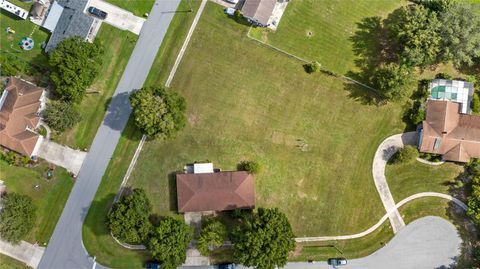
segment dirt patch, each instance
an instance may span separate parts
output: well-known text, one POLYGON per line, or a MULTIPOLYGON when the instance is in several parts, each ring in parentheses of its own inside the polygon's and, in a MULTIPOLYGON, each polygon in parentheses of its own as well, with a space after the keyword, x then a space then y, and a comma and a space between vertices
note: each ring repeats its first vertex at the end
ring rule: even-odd
POLYGON ((196 125, 199 121, 200 120, 198 116, 199 115, 194 114, 190 114, 189 116, 188 114, 188 121, 191 126, 192 126, 196 125))
POLYGON ((275 144, 281 144, 289 146, 293 146, 297 145, 297 140, 299 140, 295 138, 295 136, 283 133, 283 132, 278 131, 274 131, 272 134, 272 142, 275 144))
POLYGON ((297 194, 301 199, 302 197, 302 199, 307 197, 307 194, 306 193, 299 190, 297 190, 297 194))
POLYGON ((306 32, 306 36, 309 38, 313 37, 314 36, 314 32, 311 30, 307 30, 306 32))
POLYGON ((295 249, 290 253, 290 257, 293 258, 300 256, 302 251, 303 247, 302 245, 297 243, 295 249))

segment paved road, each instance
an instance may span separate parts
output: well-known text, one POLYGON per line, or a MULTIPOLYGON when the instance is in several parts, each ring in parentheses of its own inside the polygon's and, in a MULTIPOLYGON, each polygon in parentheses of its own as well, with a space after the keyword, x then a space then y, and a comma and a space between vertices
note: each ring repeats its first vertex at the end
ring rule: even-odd
POLYGON ((92 201, 123 130, 126 124, 131 111, 128 98, 131 91, 142 87, 151 67, 164 36, 179 4, 180 0, 157 0, 154 5, 149 17, 142 29, 137 43, 115 92, 103 122, 98 131, 75 184, 48 246, 38 268, 47 269, 71 269, 92 268, 93 262, 86 252, 82 243, 82 225, 92 201))
MULTIPOLYGON (((393 239, 386 246, 369 256, 359 259, 349 260, 347 265, 337 268, 354 269, 417 269, 425 269, 448 268, 453 263, 454 259, 460 255, 461 240, 454 226, 449 222, 439 217, 429 216, 416 220, 397 233, 393 239)), ((329 269, 333 268, 325 262, 318 262, 313 264, 305 263, 288 263, 285 269, 329 269)), ((182 269, 199 269, 199 267, 182 267, 182 269)), ((203 266, 202 268, 216 268, 212 266, 203 266)), ((244 269, 245 267, 239 265, 238 269, 244 269)))
POLYGON ((395 203, 388 186, 385 174, 385 167, 388 161, 398 149, 402 148, 406 144, 416 144, 417 136, 417 132, 408 132, 406 133, 394 135, 384 140, 378 147, 373 160, 372 172, 375 185, 385 208, 386 212, 390 212, 389 219, 394 233, 396 233, 405 226, 404 222, 398 211, 395 208, 395 203))

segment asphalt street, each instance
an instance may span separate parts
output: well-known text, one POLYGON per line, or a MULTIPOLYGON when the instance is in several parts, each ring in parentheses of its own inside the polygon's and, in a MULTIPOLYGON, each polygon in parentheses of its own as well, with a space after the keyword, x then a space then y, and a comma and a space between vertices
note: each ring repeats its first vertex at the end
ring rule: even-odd
MULTIPOLYGON (((429 216, 417 220, 411 223, 399 231, 391 241, 385 246, 371 255, 363 258, 349 260, 347 265, 336 267, 339 269, 425 269, 445 269, 450 268, 456 257, 460 256, 460 248, 462 242, 454 225, 442 218, 438 217, 429 216)), ((283 268, 288 269, 330 269, 335 268, 324 262, 316 262, 314 263, 289 263, 283 268)), ((217 268, 214 266, 206 266, 202 267, 182 267, 182 269, 212 269, 217 268)), ((237 266, 237 269, 247 269, 242 266, 237 266)))
MULTIPOLYGON (((142 29, 138 40, 108 108, 105 118, 97 132, 90 150, 81 168, 75 184, 42 259, 39 265, 40 269, 75 269, 90 268, 94 265, 93 258, 88 255, 82 243, 82 226, 96 192, 123 130, 128 120, 131 110, 128 97, 132 90, 142 87, 151 67, 165 34, 179 4, 180 0, 156 0, 148 19, 142 29)), ((98 264, 95 268, 101 268, 98 264)))

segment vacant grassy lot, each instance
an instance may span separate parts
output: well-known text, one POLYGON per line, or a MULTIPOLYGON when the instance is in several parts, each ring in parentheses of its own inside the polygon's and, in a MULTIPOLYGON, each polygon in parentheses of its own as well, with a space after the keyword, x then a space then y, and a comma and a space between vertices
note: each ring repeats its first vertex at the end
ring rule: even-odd
POLYGON ((107 0, 107 2, 111 3, 126 10, 130 11, 137 16, 143 17, 145 13, 149 13, 155 1, 156 0, 107 0))
POLYGON ((57 221, 69 196, 70 191, 73 186, 73 180, 65 169, 59 167, 55 168, 54 174, 54 178, 48 181, 45 178, 45 173, 49 166, 45 162, 41 162, 40 165, 34 168, 27 168, 7 165, 8 164, 0 160, 0 177, 5 183, 7 187, 7 191, 14 192, 27 195, 31 197, 37 209, 37 223, 33 229, 25 240, 32 243, 38 242, 41 245, 48 242, 55 227, 57 221))
POLYGON ((420 192, 437 192, 449 194, 449 189, 452 185, 455 178, 457 176, 463 171, 463 166, 448 162, 439 166, 434 166, 423 164, 419 162, 414 162, 410 164, 399 164, 387 165, 386 170, 386 176, 389 186, 391 192, 396 203, 407 197, 420 192))
POLYGON ((383 214, 383 209, 375 189, 371 175, 371 164, 377 145, 387 136, 402 130, 399 105, 391 104, 381 107, 365 105, 353 99, 342 80, 322 75, 306 75, 300 63, 262 46, 246 37, 247 27, 236 23, 224 15, 220 6, 209 2, 171 86, 187 99, 188 109, 188 127, 170 141, 153 141, 146 143, 130 181, 133 186, 146 188, 153 203, 155 211, 160 214, 169 214, 176 210, 175 188, 172 173, 182 169, 185 164, 197 161, 208 160, 224 170, 234 170, 237 163, 244 159, 256 160, 263 164, 263 172, 256 177, 257 206, 278 207, 285 211, 291 221, 297 236, 312 235, 333 235, 360 232, 374 224, 383 214))
POLYGON ((95 81, 88 91, 98 93, 88 93, 80 105, 79 109, 82 119, 75 127, 62 134, 58 139, 62 143, 74 148, 88 149, 93 141, 95 135, 105 115, 107 107, 121 77, 137 40, 137 36, 127 31, 123 31, 104 23, 101 28, 96 38, 104 44, 105 50, 103 58, 103 64, 95 81))
POLYGON ((2 254, 0 254, 0 268, 5 269, 26 269, 30 268, 23 263, 7 256, 2 254))
POLYGON ((48 40, 49 33, 39 27, 28 20, 24 20, 17 17, 8 12, 1 10, 0 19, 0 53, 7 55, 13 55, 24 61, 26 61, 40 68, 45 68, 47 61, 47 57, 40 45, 48 40), (20 48, 19 43, 24 37, 31 37, 35 43, 33 49, 29 51, 26 51, 20 48), (6 28, 9 27, 15 31, 15 34, 7 33, 6 28))
MULTIPOLYGON (((151 259, 147 252, 139 252, 126 250, 113 241, 105 225, 105 218, 115 195, 118 191, 122 180, 128 167, 142 135, 134 126, 131 120, 125 129, 100 186, 87 216, 83 229, 83 237, 85 246, 90 254, 96 256, 98 261, 102 264, 110 267, 121 268, 140 268, 144 266, 144 262, 151 259)), ((154 81, 163 85, 172 67, 178 52, 184 40, 196 12, 192 13, 177 13, 174 17, 170 25, 163 43, 157 55, 146 84, 150 81, 154 81)), ((189 3, 182 1, 179 6, 178 10, 182 10, 188 7, 189 3)), ((198 8, 200 2, 198 1, 192 3, 195 12, 198 8)))
POLYGON ((355 57, 350 39, 356 30, 357 24, 362 18, 374 16, 386 16, 393 10, 406 3, 405 1, 389 1, 367 0, 360 1, 352 0, 296 0, 289 3, 276 32, 258 28, 252 32, 255 36, 277 47, 299 56, 308 60, 317 60, 327 69, 337 73, 344 74, 355 67, 354 61, 355 57))

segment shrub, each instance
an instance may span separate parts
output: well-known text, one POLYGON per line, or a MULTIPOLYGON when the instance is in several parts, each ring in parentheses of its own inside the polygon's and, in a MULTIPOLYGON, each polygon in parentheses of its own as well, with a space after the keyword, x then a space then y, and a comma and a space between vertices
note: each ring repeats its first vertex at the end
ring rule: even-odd
POLYGON ((209 249, 211 247, 218 247, 222 246, 226 239, 228 234, 225 225, 218 220, 210 218, 206 221, 205 221, 198 239, 197 242, 197 247, 200 253, 205 256, 208 256, 210 252, 209 249))
POLYGON ((234 14, 234 18, 237 22, 243 19, 243 15, 241 14, 240 10, 236 9, 238 10, 235 10, 234 14))
POLYGON ((2 197, 2 202, 3 208, 0 212, 0 237, 5 240, 15 244, 24 239, 33 228, 36 221, 36 209, 33 204, 32 199, 28 196, 15 193, 8 193, 2 197))
POLYGON ((310 74, 313 73, 317 72, 321 70, 321 64, 319 62, 315 61, 312 62, 304 65, 305 71, 310 74))
POLYGON ((261 166, 258 162, 252 161, 242 161, 237 165, 237 169, 242 171, 246 171, 251 174, 258 174, 261 170, 261 166))
POLYGON ((186 124, 186 115, 185 117, 186 106, 185 99, 173 91, 157 87, 146 87, 134 92, 130 97, 130 101, 133 109, 133 113, 135 124, 139 128, 149 137, 154 137, 164 139, 172 137, 175 133, 183 128, 186 124))
POLYGON ((175 219, 171 217, 167 217, 161 221, 158 226, 154 228, 146 243, 146 247, 150 251, 153 258, 159 261, 163 269, 173 269, 179 266, 185 262, 187 248, 192 238, 193 232, 191 227, 185 224, 183 220, 175 219))
POLYGON ((413 106, 410 112, 409 118, 412 124, 417 125, 421 123, 425 118, 425 109, 422 102, 418 101, 416 101, 413 106))
POLYGON ((452 76, 447 73, 438 73, 435 75, 435 79, 441 79, 452 80, 453 78, 453 76, 452 76))
POLYGON ((471 108, 472 112, 476 113, 480 113, 480 99, 478 95, 478 93, 474 92, 473 97, 472 95, 471 108))
POLYGON ((53 101, 48 103, 43 115, 48 126, 59 132, 62 132, 66 130, 71 128, 81 120, 81 116, 74 105, 66 102, 58 101, 53 101))
POLYGON ((395 163, 410 163, 414 161, 419 155, 419 153, 416 147, 410 145, 406 145, 405 147, 396 152, 392 158, 392 162, 395 163))
POLYGON ((129 243, 140 243, 144 242, 148 234, 151 230, 151 225, 149 221, 149 217, 151 210, 151 205, 143 189, 134 189, 132 194, 123 197, 121 201, 113 205, 112 209, 108 214, 106 224, 109 229, 114 236, 119 239, 129 243))

